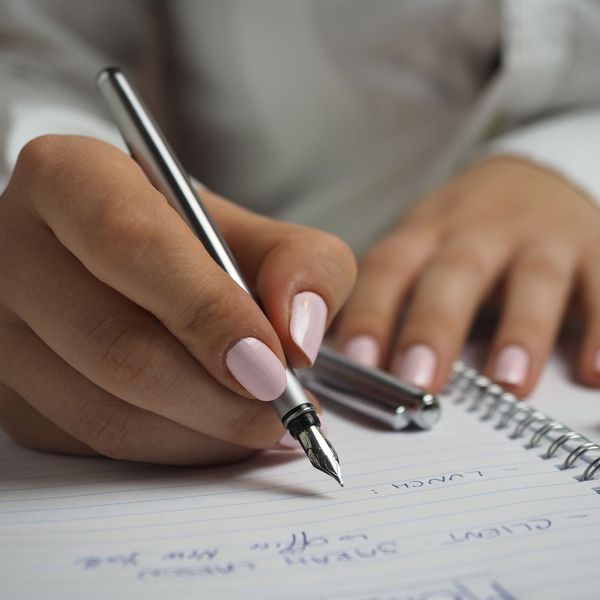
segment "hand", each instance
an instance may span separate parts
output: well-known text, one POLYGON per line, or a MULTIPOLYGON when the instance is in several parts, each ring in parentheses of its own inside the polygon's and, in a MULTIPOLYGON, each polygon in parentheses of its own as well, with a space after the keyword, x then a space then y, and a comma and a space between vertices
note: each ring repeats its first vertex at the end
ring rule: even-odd
POLYGON ((583 193, 571 186, 558 175, 523 160, 507 157, 495 157, 478 163, 414 205, 400 224, 366 254, 360 267, 358 283, 342 315, 337 337, 338 346, 362 363, 390 368, 391 372, 425 389, 440 390, 461 348, 480 305, 499 282, 503 281, 502 314, 484 372, 519 395, 528 394, 536 383, 553 344, 571 294, 578 292, 587 325, 579 359, 579 372, 582 382, 600 387, 600 211, 583 193), (394 335, 398 314, 408 304, 399 333, 394 335))
POLYGON ((332 236, 294 225, 281 224, 245 211, 208 192, 201 194, 247 278, 260 297, 266 316, 243 290, 216 265, 179 216, 149 182, 133 160, 110 145, 82 137, 50 136, 31 141, 22 152, 0 205, 0 422, 14 438, 34 448, 164 463, 205 464, 236 460, 259 449, 274 447, 285 431, 269 403, 285 389, 284 351, 294 366, 305 366, 315 359, 324 331, 350 291, 355 275, 354 259, 346 246, 332 236))

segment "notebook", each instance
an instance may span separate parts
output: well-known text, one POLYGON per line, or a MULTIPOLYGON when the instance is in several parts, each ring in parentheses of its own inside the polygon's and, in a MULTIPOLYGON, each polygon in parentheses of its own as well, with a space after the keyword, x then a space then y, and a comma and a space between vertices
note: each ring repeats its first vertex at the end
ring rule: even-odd
MULTIPOLYGON (((519 411, 492 398, 481 397, 461 379, 442 400, 443 417, 433 431, 391 432, 347 416, 329 414, 328 427, 342 460, 345 489, 310 467, 303 456, 271 451, 241 464, 209 469, 160 467, 133 463, 42 454, 20 448, 3 436, 0 442, 0 598, 115 598, 138 599, 261 598, 285 599, 440 600, 588 599, 600 597, 600 581, 597 576, 600 536, 600 472, 583 481, 600 455, 587 441, 538 413, 519 411)), ((600 394, 574 386, 561 374, 540 387, 566 415, 574 416, 578 406, 588 403, 588 437, 599 441, 600 394)), ((537 395, 532 403, 544 406, 544 399, 537 395)))

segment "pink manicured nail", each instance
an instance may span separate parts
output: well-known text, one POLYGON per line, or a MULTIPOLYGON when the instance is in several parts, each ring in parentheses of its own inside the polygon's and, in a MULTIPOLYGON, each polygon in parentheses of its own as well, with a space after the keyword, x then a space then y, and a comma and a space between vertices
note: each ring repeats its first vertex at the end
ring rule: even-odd
POLYGON ((290 327, 290 332, 291 336, 294 341, 304 353, 312 364, 316 358, 324 336, 327 317, 327 307, 323 299, 318 294, 308 291, 299 293, 294 298, 292 304, 290 327))
POLYGON ((378 342, 373 336, 367 335, 358 335, 351 338, 346 344, 343 350, 344 354, 349 358, 362 365, 373 368, 377 367, 379 362, 380 348, 378 342))
POLYGON ((595 355, 593 363, 593 369, 595 373, 600 374, 600 350, 598 350, 595 355))
POLYGON ((301 449, 300 443, 286 430, 285 432, 278 442, 278 445, 286 449, 301 449))
POLYGON ((287 382, 285 368, 275 354, 262 342, 256 338, 248 337, 240 340, 230 349, 226 356, 226 364, 233 377, 251 394, 257 399, 265 401, 272 401, 284 392, 287 382))
POLYGON ((391 371, 396 377, 420 388, 427 388, 431 386, 434 378, 437 361, 436 355, 430 347, 422 344, 415 344, 401 354, 395 357, 391 367, 391 371))
POLYGON ((496 360, 494 375, 494 380, 500 383, 509 384, 517 386, 524 384, 528 375, 530 360, 528 352, 520 346, 516 345, 511 345, 506 347, 501 351, 496 360))

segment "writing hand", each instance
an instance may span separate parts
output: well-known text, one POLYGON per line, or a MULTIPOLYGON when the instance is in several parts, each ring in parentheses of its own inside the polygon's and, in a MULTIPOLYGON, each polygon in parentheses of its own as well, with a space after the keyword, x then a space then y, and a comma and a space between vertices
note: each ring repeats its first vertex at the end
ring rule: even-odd
POLYGON ((201 194, 240 263, 243 273, 260 297, 266 314, 214 263, 200 243, 130 157, 102 142, 82 137, 50 136, 31 141, 22 153, 0 204, 0 423, 16 438, 34 447, 164 463, 214 463, 237 459, 261 448, 273 447, 284 432, 269 402, 285 389, 284 351, 294 366, 305 366, 313 360, 325 329, 349 292, 354 278, 354 261, 348 249, 334 237, 302 227, 277 223, 243 210, 208 192, 201 194))

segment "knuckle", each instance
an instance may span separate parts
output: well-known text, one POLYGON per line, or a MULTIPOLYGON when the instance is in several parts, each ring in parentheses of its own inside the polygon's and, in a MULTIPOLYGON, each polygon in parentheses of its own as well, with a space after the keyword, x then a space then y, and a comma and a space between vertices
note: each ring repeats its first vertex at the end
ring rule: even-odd
POLYGON ((484 278, 489 270, 488 260, 486 260, 485 253, 481 252, 480 248, 471 245, 463 244, 456 244, 443 249, 437 259, 438 266, 442 269, 448 271, 460 271, 468 273, 475 279, 484 278))
POLYGON ((392 239, 388 239, 381 242, 372 248, 365 254, 361 260, 361 270, 384 275, 391 274, 397 276, 411 271, 408 262, 404 259, 401 242, 392 239))
POLYGON ((343 253, 332 254, 328 255, 329 260, 320 262, 324 268, 326 281, 330 283, 335 291, 335 295, 341 300, 345 299, 350 293, 355 283, 357 276, 357 266, 356 261, 352 253, 348 250, 343 253))
POLYGON ((158 233, 159 223, 157 210, 134 210, 126 207, 135 207, 136 203, 135 199, 122 193, 109 193, 107 198, 97 204, 97 208, 93 220, 88 224, 89 230, 88 242, 90 249, 96 256, 104 258, 108 264, 118 263, 122 269, 132 271, 138 266, 151 247, 159 241, 158 233))
POLYGON ((34 184, 37 180, 47 182, 55 180, 66 180, 67 174, 67 168, 65 164, 65 159, 69 146, 69 137, 58 135, 44 135, 35 138, 26 143, 20 151, 15 168, 15 178, 26 185, 34 184))
POLYGON ((250 425, 248 424, 256 420, 257 409, 250 404, 249 403, 248 407, 231 416, 227 427, 232 440, 243 445, 244 441, 247 437, 250 425))
POLYGON ((421 260, 433 243, 435 235, 430 231, 424 231, 416 227, 404 227, 384 238, 372 247, 364 256, 361 261, 361 269, 373 272, 380 272, 384 275, 391 273, 396 276, 409 277, 414 271, 415 267, 421 260))
POLYGON ((462 327, 462 321, 457 315, 450 311, 437 309, 414 313, 410 315, 404 328, 402 338, 405 340, 421 340, 437 338, 446 340, 458 330, 462 327))
POLYGON ((398 261, 398 256, 397 245, 393 244, 391 240, 387 239, 378 243, 369 249, 361 259, 361 267, 364 268, 373 269, 380 268, 383 263, 388 267, 394 267, 398 261))
POLYGON ((321 236, 320 247, 321 251, 325 256, 334 257, 339 264, 345 267, 354 268, 355 264, 355 258, 349 246, 340 238, 332 234, 326 233, 322 233, 321 236))
MULTIPOLYGON (((347 244, 340 238, 333 234, 304 227, 299 227, 294 235, 300 248, 310 248, 311 255, 329 277, 335 281, 348 281, 352 283, 356 275, 356 261, 353 253, 347 244)), ((285 243, 294 242, 289 236, 285 243)))
POLYGON ((368 252, 361 260, 361 271, 378 274, 384 276, 392 275, 396 277, 409 273, 412 271, 407 261, 403 260, 400 253, 396 252, 394 248, 380 246, 368 252))
POLYGON ((230 321, 233 316, 243 314, 242 306, 236 306, 236 301, 232 299, 232 294, 227 293, 207 281, 201 288, 204 292, 195 295, 191 303, 181 310, 173 322, 173 327, 178 333, 178 337, 184 340, 196 340, 208 337, 206 332, 219 332, 223 339, 228 339, 231 330, 230 321))
POLYGON ((165 360, 168 350, 167 345, 161 341, 158 332, 147 326, 136 322, 130 315, 115 313, 111 313, 97 324, 87 335, 97 356, 97 363, 102 371, 107 375, 111 384, 117 388, 133 388, 145 390, 149 390, 165 368, 165 360))
POLYGON ((569 277, 569 269, 565 264, 561 264, 562 261, 548 253, 541 253, 537 252, 524 256, 521 260, 521 268, 537 279, 543 279, 548 281, 552 284, 559 284, 569 277))
POLYGON ((122 406, 118 407, 113 407, 99 406, 94 410, 89 423, 89 440, 87 443, 98 453, 109 458, 120 459, 127 457, 127 445, 134 428, 132 424, 132 415, 131 411, 122 406))
POLYGON ((17 164, 21 164, 30 167, 45 167, 49 165, 54 165, 58 162, 56 158, 62 156, 66 144, 64 136, 50 134, 44 135, 34 138, 26 143, 21 150, 18 157, 17 164))

